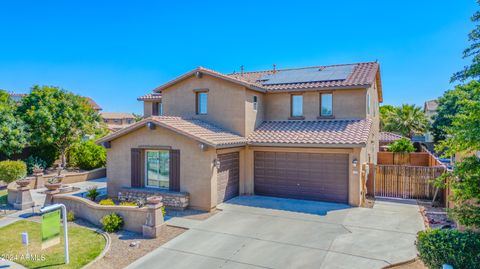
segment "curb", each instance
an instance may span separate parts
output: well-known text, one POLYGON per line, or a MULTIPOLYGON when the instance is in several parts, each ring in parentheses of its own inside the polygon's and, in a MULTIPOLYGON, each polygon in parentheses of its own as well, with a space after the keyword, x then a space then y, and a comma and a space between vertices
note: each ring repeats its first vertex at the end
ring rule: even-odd
POLYGON ((399 262, 392 264, 386 266, 381 269, 384 269, 392 268, 394 267, 403 265, 412 263, 417 261, 418 258, 417 257, 406 261, 400 262, 399 262))
POLYGON ((94 229, 88 228, 102 235, 105 239, 106 240, 106 244, 102 252, 93 260, 81 268, 87 268, 89 267, 99 260, 103 258, 110 249, 111 245, 111 239, 109 235, 105 232, 99 229, 94 229))

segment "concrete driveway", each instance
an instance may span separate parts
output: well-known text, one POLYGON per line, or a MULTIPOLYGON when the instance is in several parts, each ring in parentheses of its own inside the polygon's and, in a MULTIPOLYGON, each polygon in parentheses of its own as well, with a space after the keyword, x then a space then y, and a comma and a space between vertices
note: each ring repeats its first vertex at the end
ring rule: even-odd
POLYGON ((376 201, 374 208, 354 208, 339 204, 274 198, 257 196, 241 196, 219 206, 223 211, 204 221, 191 223, 188 231, 133 263, 127 268, 357 268, 381 268, 390 264, 405 261, 413 258, 417 255, 414 243, 417 232, 425 228, 416 204, 398 201, 376 201))

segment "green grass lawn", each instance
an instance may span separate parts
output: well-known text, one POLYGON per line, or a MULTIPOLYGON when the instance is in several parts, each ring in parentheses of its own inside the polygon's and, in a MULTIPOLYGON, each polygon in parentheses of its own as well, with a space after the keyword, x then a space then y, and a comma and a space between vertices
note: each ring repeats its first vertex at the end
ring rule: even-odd
POLYGON ((89 229, 70 226, 68 227, 69 241, 70 263, 67 265, 64 264, 63 231, 63 227, 61 233, 61 243, 41 251, 41 224, 36 222, 22 220, 1 228, 0 229, 0 256, 6 257, 7 256, 17 255, 18 259, 14 261, 28 268, 39 268, 43 267, 54 268, 81 268, 91 261, 101 253, 104 248, 106 243, 103 236, 89 229), (20 259, 21 255, 25 255, 25 247, 21 243, 21 232, 28 232, 29 236, 29 254, 40 258, 39 260, 34 260, 20 259), (45 258, 41 260, 41 255, 45 258))

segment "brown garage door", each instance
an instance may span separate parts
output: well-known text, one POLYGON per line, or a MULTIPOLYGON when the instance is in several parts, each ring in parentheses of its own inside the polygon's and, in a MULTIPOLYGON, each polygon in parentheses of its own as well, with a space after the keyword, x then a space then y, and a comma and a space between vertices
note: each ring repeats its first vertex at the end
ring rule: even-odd
POLYGON ((255 194, 298 199, 315 200, 348 203, 348 154, 331 154, 276 152, 254 152, 254 182, 255 194))
POLYGON ((217 176, 217 190, 218 196, 217 202, 221 203, 239 195, 239 155, 238 151, 233 153, 223 154, 218 155, 218 159, 220 163, 217 176))

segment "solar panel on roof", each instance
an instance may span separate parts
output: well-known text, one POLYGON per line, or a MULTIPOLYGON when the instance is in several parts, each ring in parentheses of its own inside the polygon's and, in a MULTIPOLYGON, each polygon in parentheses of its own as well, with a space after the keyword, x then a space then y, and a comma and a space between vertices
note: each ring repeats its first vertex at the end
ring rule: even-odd
POLYGON ((317 67, 313 68, 309 68, 290 70, 285 70, 277 71, 276 73, 264 76, 257 80, 264 85, 287 84, 294 83, 317 82, 324 81, 328 81, 343 80, 347 79, 354 69, 355 65, 346 65, 344 66, 334 66, 322 68, 321 69, 317 67))

